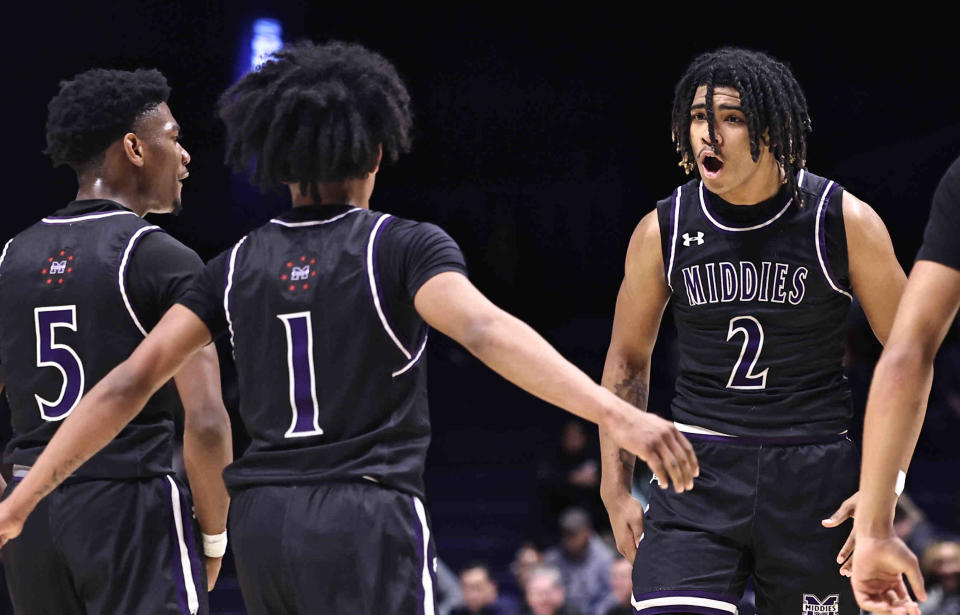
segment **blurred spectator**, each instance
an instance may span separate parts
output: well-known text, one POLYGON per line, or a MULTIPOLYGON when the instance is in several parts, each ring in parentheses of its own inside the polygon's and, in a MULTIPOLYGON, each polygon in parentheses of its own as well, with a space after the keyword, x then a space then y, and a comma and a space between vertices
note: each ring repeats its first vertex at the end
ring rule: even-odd
POLYGON ((960 615, 960 542, 954 541, 937 541, 932 544, 923 552, 920 563, 928 593, 928 600, 920 605, 922 615, 960 615))
POLYGON ((631 602, 632 592, 632 564, 622 557, 615 560, 610 567, 610 581, 611 591, 595 610, 596 615, 633 615, 633 610, 631 602))
POLYGON ((923 512, 917 507, 908 494, 902 493, 896 505, 894 521, 894 530, 897 536, 906 543, 909 548, 915 553, 922 554, 935 540, 936 529, 923 512))
POLYGON ((453 607, 462 603, 463 599, 459 582, 454 572, 446 565, 442 559, 436 558, 436 573, 437 581, 436 585, 437 607, 437 615, 450 615, 451 611, 453 607))
POLYGON ((559 446, 552 458, 541 463, 537 471, 538 482, 537 493, 541 510, 541 517, 537 529, 541 534, 541 544, 554 540, 559 516, 562 511, 570 507, 580 507, 589 512, 595 527, 605 529, 610 525, 599 494, 600 471, 598 437, 595 431, 588 433, 588 425, 581 420, 568 420, 563 426, 559 446))
POLYGON ((588 513, 580 509, 572 508, 563 512, 560 517, 561 539, 560 545, 547 550, 544 556, 545 564, 556 567, 561 573, 569 603, 585 613, 594 613, 602 600, 606 597, 610 589, 610 567, 615 557, 610 548, 594 533, 588 513))
POLYGON ((491 577, 489 568, 485 564, 477 562, 469 564, 461 571, 460 580, 463 598, 462 605, 458 606, 451 611, 451 615, 515 615, 519 609, 515 602, 499 596, 497 584, 491 577))
POLYGON ((545 565, 535 567, 529 571, 525 591, 527 608, 522 615, 584 615, 584 613, 572 605, 566 603, 564 586, 561 573, 557 568, 545 565))
POLYGON ((522 596, 525 592, 526 584, 530 571, 543 563, 543 556, 535 546, 531 543, 527 542, 519 548, 510 567, 515 579, 517 588, 522 596))

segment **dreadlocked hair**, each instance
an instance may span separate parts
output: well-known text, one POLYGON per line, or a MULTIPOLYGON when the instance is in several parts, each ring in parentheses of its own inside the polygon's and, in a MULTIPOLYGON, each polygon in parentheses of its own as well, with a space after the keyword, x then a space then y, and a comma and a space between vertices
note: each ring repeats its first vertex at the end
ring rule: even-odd
POLYGON ((72 80, 60 82, 60 92, 49 101, 46 128, 47 147, 44 151, 56 166, 67 164, 79 173, 100 164, 109 145, 134 129, 136 123, 143 114, 154 109, 169 98, 170 90, 166 79, 159 71, 140 69, 132 71, 92 69, 75 76, 72 80))
POLYGON ((790 194, 802 206, 797 179, 798 172, 806 166, 806 137, 812 130, 805 96, 789 67, 765 53, 732 47, 725 47, 718 50, 702 54, 695 58, 679 81, 675 89, 672 113, 672 139, 681 158, 680 164, 688 174, 695 168, 695 157, 690 140, 690 106, 697 88, 706 85, 706 112, 711 142, 716 143, 715 120, 713 105, 714 90, 719 87, 729 87, 738 91, 742 109, 747 121, 752 159, 756 162, 761 154, 761 147, 767 147, 783 170, 790 194))
POLYGON ((406 88, 392 64, 382 56, 359 45, 336 42, 319 45, 306 41, 284 47, 258 69, 249 73, 223 93, 219 101, 219 115, 226 127, 227 139, 225 162, 239 172, 252 167, 252 179, 262 190, 281 188, 284 183, 298 183, 302 194, 310 193, 316 199, 316 182, 340 181, 364 176, 375 168, 381 151, 384 160, 391 162, 410 150, 412 125, 411 100, 406 88))

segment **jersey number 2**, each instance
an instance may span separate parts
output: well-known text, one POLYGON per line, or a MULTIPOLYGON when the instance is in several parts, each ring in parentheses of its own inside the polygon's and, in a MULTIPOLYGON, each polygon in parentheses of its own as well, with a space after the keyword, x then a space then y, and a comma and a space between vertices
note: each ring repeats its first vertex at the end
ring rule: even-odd
POLYGON ((285 438, 302 437, 324 434, 319 425, 319 411, 317 399, 313 353, 313 343, 312 320, 310 311, 277 315, 285 327, 287 347, 287 358, 290 402, 292 411, 292 420, 289 428, 285 434, 285 438))
POLYGON ((744 339, 739 357, 731 373, 726 388, 753 390, 764 389, 769 368, 765 369, 758 374, 754 372, 755 368, 763 347, 764 335, 763 329, 759 321, 754 316, 740 316, 732 318, 729 322, 727 341, 731 340, 739 333, 743 333, 744 339))
POLYGON ((69 415, 76 406, 84 390, 84 369, 80 358, 70 346, 55 341, 57 328, 66 328, 76 332, 76 305, 39 307, 34 309, 34 314, 36 337, 36 367, 54 367, 62 373, 63 381, 58 398, 52 402, 35 393, 41 416, 45 421, 60 421, 69 415))

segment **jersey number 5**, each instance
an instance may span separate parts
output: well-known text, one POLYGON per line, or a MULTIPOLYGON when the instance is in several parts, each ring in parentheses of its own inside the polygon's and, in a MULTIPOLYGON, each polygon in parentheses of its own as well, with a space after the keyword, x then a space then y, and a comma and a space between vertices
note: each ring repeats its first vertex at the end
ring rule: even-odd
POLYGON ((60 421, 70 414, 77 404, 84 390, 84 371, 82 362, 71 346, 55 342, 57 328, 65 328, 76 331, 76 305, 66 306, 37 307, 34 311, 37 351, 36 359, 37 367, 54 367, 62 373, 63 381, 59 396, 54 402, 35 394, 35 398, 39 406, 41 417, 48 421, 60 421))
POLYGON ((289 383, 289 394, 292 411, 292 420, 289 428, 285 434, 285 438, 302 437, 324 434, 318 423, 319 413, 316 391, 315 373, 313 355, 313 343, 312 320, 310 311, 277 315, 285 327, 287 347, 287 359, 289 383))
POLYGON ((732 318, 729 322, 727 341, 729 341, 739 333, 744 334, 744 339, 739 357, 731 373, 726 388, 752 390, 765 389, 768 367, 758 374, 754 373, 755 368, 763 347, 764 335, 763 329, 759 321, 754 316, 740 316, 732 318))

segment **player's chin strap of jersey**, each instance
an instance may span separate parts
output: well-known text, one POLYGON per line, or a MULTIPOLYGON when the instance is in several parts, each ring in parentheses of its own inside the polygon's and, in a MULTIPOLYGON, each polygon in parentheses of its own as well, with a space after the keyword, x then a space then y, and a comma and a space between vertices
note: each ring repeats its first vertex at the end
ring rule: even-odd
POLYGON ((206 557, 216 558, 220 558, 224 556, 228 542, 227 537, 227 532, 226 531, 215 535, 209 535, 205 533, 201 533, 203 546, 203 552, 206 557))

